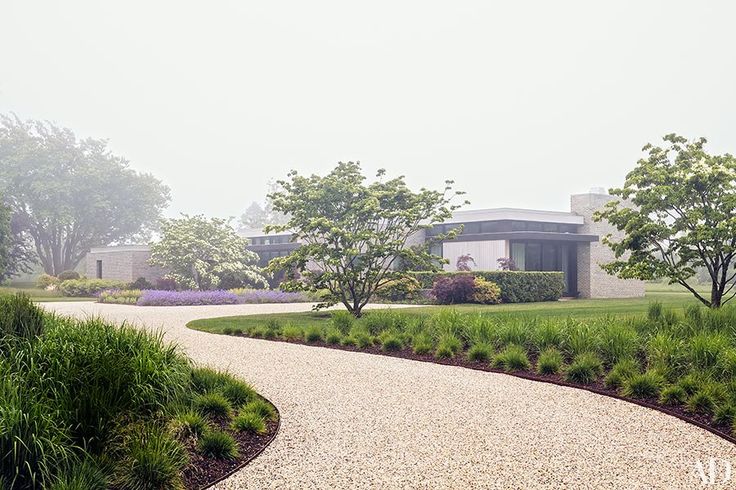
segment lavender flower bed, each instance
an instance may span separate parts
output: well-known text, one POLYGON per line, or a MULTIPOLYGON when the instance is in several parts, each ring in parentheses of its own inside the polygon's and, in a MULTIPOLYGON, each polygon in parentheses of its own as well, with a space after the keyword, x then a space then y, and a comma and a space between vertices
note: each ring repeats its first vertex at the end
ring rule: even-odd
POLYGON ((176 306, 237 304, 241 302, 238 296, 230 292, 222 290, 206 291, 175 291, 153 290, 143 290, 137 302, 137 306, 176 306))
POLYGON ((237 295, 240 303, 247 304, 272 303, 286 303, 309 302, 311 301, 305 294, 297 292, 285 292, 277 290, 249 290, 237 295))

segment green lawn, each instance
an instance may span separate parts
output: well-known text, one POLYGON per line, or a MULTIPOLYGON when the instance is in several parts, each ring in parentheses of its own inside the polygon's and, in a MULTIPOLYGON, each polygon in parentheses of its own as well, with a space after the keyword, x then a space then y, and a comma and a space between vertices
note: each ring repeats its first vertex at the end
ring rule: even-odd
POLYGON ((21 283, 19 284, 12 284, 8 286, 0 286, 0 294, 10 294, 23 293, 30 297, 32 301, 37 302, 71 301, 95 301, 97 298, 85 297, 68 297, 62 296, 60 292, 56 291, 50 291, 36 288, 29 284, 21 283))
MULTIPOLYGON (((506 316, 514 314, 547 318, 552 317, 567 317, 586 318, 610 315, 619 317, 639 315, 645 313, 649 304, 654 301, 661 302, 665 308, 681 309, 688 304, 698 304, 697 300, 688 292, 665 285, 647 285, 647 293, 644 298, 622 299, 585 299, 550 302, 494 305, 473 305, 431 306, 400 309, 408 313, 420 315, 430 313, 442 308, 454 308, 462 312, 476 311, 489 316, 506 316)), ((220 334, 224 328, 239 328, 245 330, 254 326, 261 326, 270 320, 276 320, 283 325, 290 323, 304 327, 324 324, 330 317, 330 312, 314 312, 271 314, 224 317, 192 321, 187 325, 191 328, 220 334)))

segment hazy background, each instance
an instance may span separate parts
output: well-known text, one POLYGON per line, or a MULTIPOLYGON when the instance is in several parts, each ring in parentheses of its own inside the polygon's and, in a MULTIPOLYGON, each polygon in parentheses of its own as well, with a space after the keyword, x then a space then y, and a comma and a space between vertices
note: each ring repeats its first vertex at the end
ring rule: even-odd
POLYGON ((736 103, 736 2, 418 2, 196 2, 110 2, 88 1, 43 2, 4 0, 0 6, 0 112, 14 111, 22 118, 48 119, 73 129, 78 135, 108 138, 113 151, 128 158, 135 169, 152 172, 172 188, 173 201, 167 215, 183 212, 223 216, 239 215, 252 200, 262 200, 268 180, 282 177, 293 167, 303 173, 326 172, 339 160, 361 160, 368 172, 385 166, 391 175, 406 174, 412 186, 440 187, 446 178, 454 179, 476 207, 509 206, 567 210, 569 193, 586 191, 592 186, 617 186, 634 164, 643 145, 669 132, 709 137, 711 151, 735 153, 736 103))

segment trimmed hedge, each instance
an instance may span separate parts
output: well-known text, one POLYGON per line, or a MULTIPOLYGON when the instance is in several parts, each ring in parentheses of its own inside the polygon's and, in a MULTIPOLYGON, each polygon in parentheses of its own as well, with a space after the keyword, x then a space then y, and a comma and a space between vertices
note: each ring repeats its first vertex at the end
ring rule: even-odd
POLYGON ((127 287, 127 283, 122 281, 101 279, 70 279, 60 283, 58 288, 62 295, 70 297, 90 297, 98 295, 104 290, 119 289, 123 289, 127 287))
POLYGON ((556 301, 561 297, 565 289, 564 276, 563 272, 533 271, 472 271, 468 272, 410 272, 411 275, 417 279, 424 289, 431 289, 436 278, 468 274, 497 284, 501 290, 501 301, 505 303, 516 303, 550 301, 556 301))

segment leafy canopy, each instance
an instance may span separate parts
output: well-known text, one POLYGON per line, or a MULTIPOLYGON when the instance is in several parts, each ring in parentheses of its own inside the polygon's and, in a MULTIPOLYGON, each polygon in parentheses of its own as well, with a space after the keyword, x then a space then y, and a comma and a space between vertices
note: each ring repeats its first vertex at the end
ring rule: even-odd
MULTIPOLYGON (((293 171, 288 174, 288 180, 278 182, 281 189, 269 195, 274 210, 288 217, 286 224, 265 227, 267 231, 290 232, 301 245, 288 256, 273 259, 268 266, 272 271, 285 270, 290 272, 290 279, 282 285, 286 288, 327 292, 324 301, 318 307, 341 303, 357 317, 379 287, 407 275, 394 266, 403 261, 430 267, 443 259, 429 253, 426 247, 407 246, 415 234, 451 217, 452 211, 461 206, 452 204, 452 198, 462 193, 452 191, 450 180, 442 192, 422 189, 418 192, 410 191, 402 176, 384 181, 385 171, 380 170, 374 182, 366 183, 359 162, 340 162, 335 169, 325 176, 304 177, 293 171)), ((451 238, 460 230, 453 230, 447 234, 433 237, 436 241, 451 238)))
POLYGON ((16 117, 0 115, 0 193, 13 212, 13 221, 18 227, 18 233, 27 234, 46 273, 54 275, 75 268, 91 247, 128 241, 155 228, 169 200, 169 189, 151 175, 138 173, 128 168, 128 160, 110 153, 104 140, 90 139, 78 140, 71 130, 43 121, 22 121, 16 117))
POLYGON ((161 240, 151 247, 151 264, 160 266, 167 270, 167 277, 174 280, 179 286, 191 289, 206 290, 228 287, 239 287, 244 285, 267 286, 266 280, 256 265, 258 258, 256 254, 247 250, 247 240, 239 236, 226 220, 215 218, 208 219, 201 215, 189 216, 183 214, 181 218, 164 221, 161 228, 161 240))
POLYGON ((734 297, 734 272, 732 266, 736 252, 736 161, 732 155, 710 155, 703 149, 707 139, 702 138, 689 142, 681 136, 670 134, 663 137, 667 145, 660 147, 649 144, 642 149, 648 153, 627 176, 623 188, 610 190, 612 194, 631 201, 635 208, 625 206, 615 201, 608 204, 605 209, 596 215, 596 220, 606 219, 624 233, 622 239, 616 240, 609 235, 603 239, 615 252, 616 260, 604 266, 607 271, 620 277, 645 279, 667 278, 672 283, 680 283, 704 304, 711 307, 719 307, 734 297), (711 284, 711 297, 703 297, 689 283, 699 267, 706 268, 711 284))

